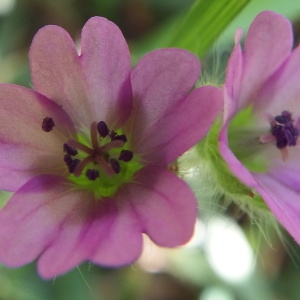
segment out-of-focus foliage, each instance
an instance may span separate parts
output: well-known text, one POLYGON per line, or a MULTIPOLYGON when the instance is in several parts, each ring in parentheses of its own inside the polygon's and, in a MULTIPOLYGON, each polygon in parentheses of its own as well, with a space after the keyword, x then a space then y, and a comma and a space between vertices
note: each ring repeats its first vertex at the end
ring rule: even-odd
POLYGON ((201 59, 205 54, 226 27, 234 18, 251 0, 226 0, 222 1, 216 0, 207 1, 203 0, 196 0, 182 23, 172 36, 172 37, 168 46, 183 48, 187 49, 197 54, 201 59))

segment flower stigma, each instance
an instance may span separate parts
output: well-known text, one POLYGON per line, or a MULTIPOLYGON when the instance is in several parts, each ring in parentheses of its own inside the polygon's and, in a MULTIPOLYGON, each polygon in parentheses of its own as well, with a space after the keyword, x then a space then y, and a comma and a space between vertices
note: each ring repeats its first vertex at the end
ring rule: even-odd
MULTIPOLYGON (((82 134, 77 134, 77 138, 68 140, 63 145, 62 150, 64 154, 63 159, 69 173, 68 177, 78 188, 91 190, 97 199, 104 197, 112 197, 124 183, 132 181, 134 175, 142 166, 137 157, 130 149, 124 149, 128 143, 127 136, 120 131, 110 130, 104 121, 99 122, 92 122, 90 128, 90 134, 89 138, 82 134)), ((48 133, 44 128, 44 120, 41 128, 48 133)), ((53 118, 44 118, 48 120, 53 118)))

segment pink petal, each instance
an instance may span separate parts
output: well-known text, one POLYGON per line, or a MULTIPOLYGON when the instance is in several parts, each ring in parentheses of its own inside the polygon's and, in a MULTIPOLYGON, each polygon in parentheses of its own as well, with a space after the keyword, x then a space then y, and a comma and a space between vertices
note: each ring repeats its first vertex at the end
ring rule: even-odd
POLYGON ((254 175, 260 187, 258 190, 270 209, 278 220, 286 229, 299 244, 300 242, 300 212, 299 191, 286 185, 269 174, 264 174, 260 173, 254 175))
POLYGON ((92 17, 85 25, 82 31, 82 51, 81 60, 83 73, 87 81, 87 85, 89 96, 89 101, 93 108, 98 119, 95 121, 105 120, 115 128, 125 121, 130 112, 132 104, 132 95, 130 79, 130 75, 131 67, 129 50, 126 42, 119 28, 113 23, 104 18, 96 17, 92 17))
MULTIPOLYGON (((300 192, 300 185, 299 168, 300 170, 299 162, 299 158, 298 156, 297 160, 292 160, 289 158, 286 162, 280 161, 274 166, 272 166, 268 172, 274 179, 280 182, 286 186, 289 187, 294 190, 300 192)), ((299 148, 298 151, 299 153, 299 148)))
POLYGON ((61 174, 67 169, 63 163, 63 145, 72 135, 73 127, 68 116, 62 108, 52 101, 41 95, 31 90, 19 86, 6 84, 1 84, 0 89, 0 100, 1 104, 0 111, 0 185, 1 189, 11 190, 16 190, 28 180, 37 174, 44 173, 61 174), (55 125, 51 132, 44 132, 42 129, 42 122, 45 117, 49 117, 53 118, 55 125))
MULTIPOLYGON (((98 244, 96 249, 90 257, 90 260, 95 263, 105 266, 121 266, 132 263, 138 258, 142 251, 143 240, 142 235, 142 225, 137 217, 133 208, 129 202, 128 195, 124 194, 122 190, 113 199, 107 199, 107 205, 112 206, 111 202, 114 201, 116 205, 113 217, 114 217, 113 221, 108 220, 110 224, 109 223, 108 229, 103 228, 100 234, 102 233, 103 237, 98 244)), ((96 228, 99 233, 99 227, 96 223, 96 228)), ((102 221, 100 225, 105 222, 102 221)))
POLYGON ((143 231, 157 244, 161 246, 170 247, 181 245, 187 242, 192 236, 197 215, 197 203, 194 195, 186 183, 168 170, 158 166, 149 166, 142 169, 137 176, 134 183, 130 184, 124 188, 124 194, 130 201, 143 227, 143 231))
POLYGON ((5 207, 0 212, 0 225, 3 230, 0 231, 0 243, 6 247, 0 247, 0 261, 8 266, 15 267, 28 263, 40 256, 38 263, 39 274, 44 278, 51 278, 66 272, 82 262, 88 259, 100 264, 110 266, 119 266, 133 262, 140 255, 142 248, 142 230, 134 211, 124 197, 113 199, 103 199, 96 201, 91 193, 84 190, 75 189, 68 181, 60 177, 51 175, 42 175, 32 179, 16 192, 5 207))
POLYGON ((84 27, 82 33, 82 53, 80 57, 77 52, 74 43, 68 33, 58 26, 46 26, 37 33, 33 41, 30 51, 31 72, 33 84, 35 89, 63 106, 76 124, 80 127, 89 127, 91 122, 103 120, 112 125, 118 126, 127 116, 131 107, 131 91, 129 79, 130 65, 129 51, 123 36, 117 26, 104 18, 96 17, 89 20, 84 27))
POLYGON ((225 124, 222 128, 219 137, 219 150, 223 158, 226 162, 231 172, 245 184, 253 188, 257 188, 257 183, 253 177, 251 173, 237 158, 231 150, 228 145, 228 138, 227 134, 228 130, 228 124, 225 124))
MULTIPOLYGON (((230 57, 227 68, 226 73, 225 91, 231 99, 237 99, 240 93, 242 81, 243 69, 243 57, 241 48, 240 43, 242 36, 242 29, 237 29, 235 36, 235 46, 233 51, 230 57)), ((224 119, 231 117, 232 113, 235 112, 236 107, 234 105, 234 109, 229 109, 227 102, 224 108, 224 119)))
POLYGON ((274 116, 279 114, 285 110, 291 111, 295 120, 300 117, 300 110, 299 101, 300 87, 299 83, 300 73, 300 46, 294 50, 290 56, 282 66, 269 79, 263 87, 261 91, 257 97, 255 105, 255 109, 257 114, 261 114, 266 112, 274 116))
POLYGON ((166 126, 165 121, 165 115, 171 111, 182 102, 199 77, 200 67, 198 59, 193 55, 185 50, 175 49, 161 49, 149 53, 142 58, 132 72, 132 81, 134 104, 130 122, 127 126, 132 135, 130 139, 135 149, 144 148, 145 143, 149 146, 150 140, 154 139, 158 129, 165 130, 162 126, 166 126))
POLYGON ((259 89, 267 78, 283 63, 286 58, 290 55, 293 43, 293 36, 290 22, 282 16, 271 11, 264 11, 257 16, 251 25, 245 41, 244 52, 244 67, 243 88, 239 100, 239 107, 244 107, 247 101, 253 101, 253 96, 259 89))
POLYGON ((89 96, 87 92, 86 82, 83 77, 78 55, 73 41, 67 32, 58 26, 51 25, 40 29, 34 38, 29 52, 32 82, 35 90, 55 101, 65 109, 72 119, 74 123, 80 127, 89 127, 94 114, 92 108, 89 104, 89 96))
POLYGON ((7 204, 0 212, 0 244, 5 246, 0 247, 0 261, 8 266, 15 267, 23 265, 32 261, 51 244, 60 230, 60 226, 65 218, 72 212, 77 203, 77 198, 74 199, 65 191, 70 189, 70 186, 66 185, 62 178, 52 175, 45 175, 33 178, 22 187, 12 196, 7 204))
POLYGON ((222 93, 218 88, 210 86, 206 86, 194 90, 185 98, 174 106, 169 108, 162 117, 161 120, 152 126, 151 130, 148 131, 148 139, 145 139, 136 152, 143 153, 143 159, 152 163, 168 164, 172 162, 202 139, 207 133, 220 112, 223 105, 222 100, 222 93))
POLYGON ((137 259, 142 250, 142 240, 141 227, 137 220, 133 211, 126 201, 119 204, 117 199, 102 199, 97 202, 89 195, 85 195, 85 198, 82 197, 76 208, 72 211, 72 215, 65 219, 56 238, 47 250, 43 253, 38 262, 39 273, 45 278, 50 278, 66 272, 87 259, 104 266, 121 266, 131 263, 137 259), (90 205, 87 207, 86 201, 90 205))

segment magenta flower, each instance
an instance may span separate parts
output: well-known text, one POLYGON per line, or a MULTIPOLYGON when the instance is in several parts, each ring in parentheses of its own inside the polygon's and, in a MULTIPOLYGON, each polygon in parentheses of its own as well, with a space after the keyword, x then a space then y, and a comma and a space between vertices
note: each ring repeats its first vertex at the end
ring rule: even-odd
POLYGON ((279 221, 288 231, 299 244, 300 242, 300 153, 299 145, 300 91, 300 47, 292 51, 293 35, 290 22, 282 16, 270 11, 266 11, 259 14, 252 23, 245 41, 244 49, 242 52, 239 42, 241 35, 241 31, 237 30, 235 47, 229 61, 224 89, 225 99, 224 124, 219 137, 221 154, 228 164, 232 172, 245 184, 256 190, 264 200, 279 221))
POLYGON ((15 192, 0 214, 0 261, 8 266, 17 267, 38 259, 39 273, 46 279, 63 273, 86 260, 105 266, 121 266, 135 261, 142 251, 142 233, 146 233, 157 245, 168 247, 173 247, 187 242, 191 237, 197 213, 196 199, 187 184, 167 169, 169 165, 204 136, 221 109, 221 93, 217 88, 207 86, 190 91, 199 77, 200 65, 196 57, 182 49, 163 49, 152 52, 143 57, 132 71, 130 65, 130 56, 126 42, 120 31, 114 24, 103 18, 95 17, 87 22, 82 31, 81 54, 78 54, 70 37, 61 27, 47 26, 39 31, 33 41, 30 51, 30 64, 34 90, 8 84, 0 84, 0 160, 1 188, 15 192))

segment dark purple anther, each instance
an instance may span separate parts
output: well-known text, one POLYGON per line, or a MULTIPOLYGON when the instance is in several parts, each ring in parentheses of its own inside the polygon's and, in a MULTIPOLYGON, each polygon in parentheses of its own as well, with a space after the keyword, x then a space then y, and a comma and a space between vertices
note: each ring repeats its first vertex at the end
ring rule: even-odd
POLYGON ((111 131, 110 137, 111 139, 111 141, 118 140, 120 140, 124 142, 125 143, 127 142, 127 138, 126 135, 123 134, 119 135, 114 131, 111 131))
POLYGON ((72 160, 72 156, 69 154, 65 154, 64 156, 64 160, 67 165, 72 164, 70 163, 74 160, 72 160))
POLYGON ((271 131, 272 135, 276 137, 276 144, 277 148, 282 149, 288 146, 295 146, 297 142, 297 139, 299 135, 299 130, 295 127, 294 126, 292 118, 291 113, 287 112, 288 111, 283 111, 282 113, 274 118, 276 122, 276 123, 271 129, 271 131))
POLYGON ((278 122, 279 124, 286 125, 284 124, 292 123, 293 121, 291 115, 292 114, 287 111, 283 111, 281 115, 279 115, 274 118, 276 122, 278 122))
POLYGON ((108 135, 109 131, 107 124, 103 121, 99 121, 101 122, 98 122, 97 127, 99 135, 104 138, 108 135))
POLYGON ((133 152, 129 150, 122 150, 119 157, 119 160, 126 162, 128 162, 132 160, 133 156, 133 152))
POLYGON ((99 171, 95 169, 88 169, 85 174, 86 175, 88 179, 93 181, 97 179, 99 176, 99 171))
POLYGON ((110 133, 110 136, 111 140, 115 140, 114 139, 117 135, 117 131, 116 133, 113 129, 110 133))
POLYGON ((47 117, 43 119, 42 126, 42 130, 46 132, 48 132, 52 131, 53 127, 55 126, 55 124, 52 118, 51 117, 47 117))
POLYGON ((74 173, 75 170, 77 165, 79 165, 77 164, 81 162, 80 161, 79 159, 75 159, 71 161, 68 165, 68 169, 70 173, 74 173))
POLYGON ((78 154, 78 151, 74 148, 73 148, 67 144, 65 142, 63 145, 63 151, 72 156, 74 156, 78 154))
POLYGON ((116 174, 120 173, 120 166, 119 162, 115 159, 109 159, 109 162, 113 170, 116 174))
POLYGON ((115 138, 115 140, 120 140, 124 142, 125 144, 127 142, 127 138, 126 135, 122 134, 123 135, 117 135, 115 138))

